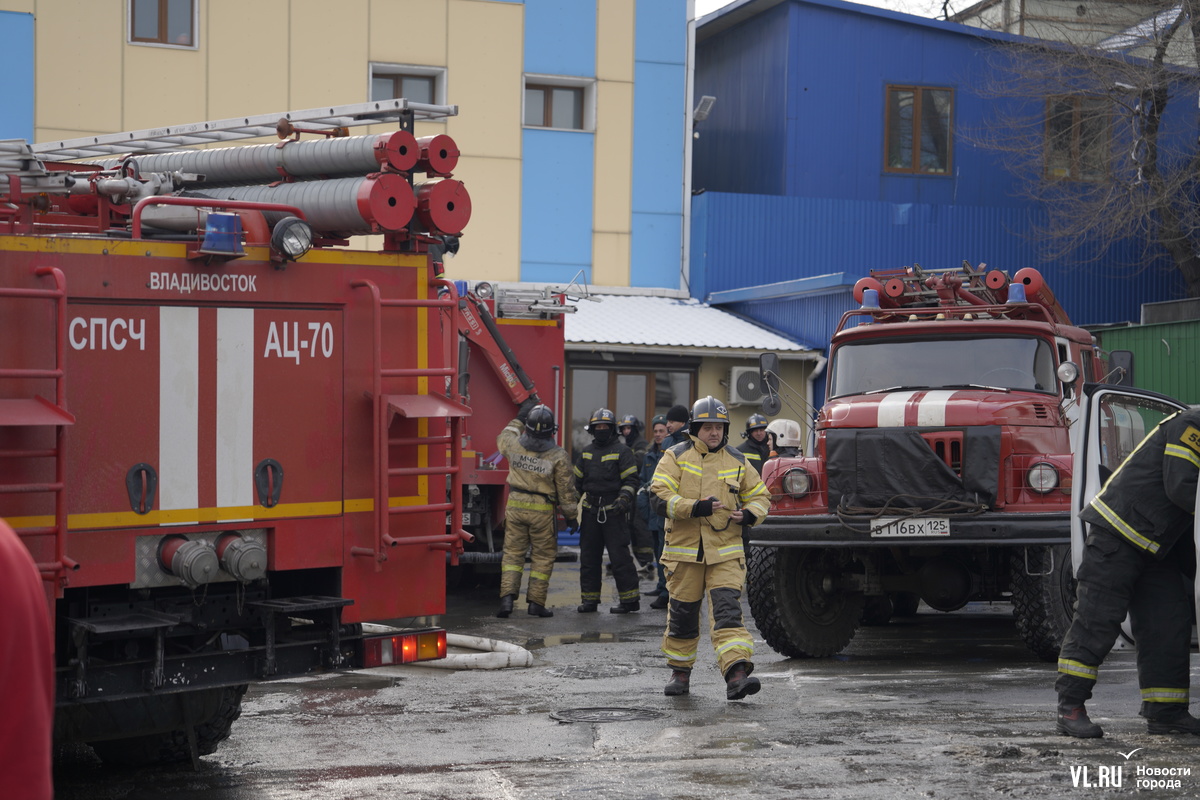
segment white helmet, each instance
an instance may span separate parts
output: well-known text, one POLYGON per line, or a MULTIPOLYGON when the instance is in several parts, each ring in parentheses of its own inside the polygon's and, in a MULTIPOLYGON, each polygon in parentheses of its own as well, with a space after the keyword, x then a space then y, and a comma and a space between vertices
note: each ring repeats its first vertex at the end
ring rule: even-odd
POLYGON ((775 435, 777 445, 783 447, 794 447, 799 448, 803 447, 802 430, 798 422, 794 420, 781 418, 774 420, 767 425, 767 430, 775 435))

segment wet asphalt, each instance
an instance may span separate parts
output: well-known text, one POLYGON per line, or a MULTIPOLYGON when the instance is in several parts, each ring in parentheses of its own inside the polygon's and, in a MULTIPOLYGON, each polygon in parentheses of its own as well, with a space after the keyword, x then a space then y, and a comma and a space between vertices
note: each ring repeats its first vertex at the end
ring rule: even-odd
POLYGON ((710 798, 820 798, 1200 797, 1200 737, 1150 736, 1138 715, 1138 692, 1133 652, 1112 653, 1088 709, 1107 734, 1102 740, 1075 740, 1054 734, 1054 665, 1039 661, 1019 642, 1007 604, 973 604, 949 615, 927 609, 880 627, 863 628, 844 653, 830 659, 786 660, 760 641, 747 608, 761 693, 729 703, 705 632, 690 695, 674 698, 662 694, 669 673, 659 649, 666 613, 648 609, 625 616, 605 612, 616 600, 611 578, 599 614, 578 614, 578 564, 559 563, 551 583, 552 618, 529 617, 522 598, 510 619, 496 619, 495 581, 460 587, 449 596, 447 615, 436 620, 449 631, 518 643, 534 654, 532 667, 500 670, 445 670, 413 665, 262 684, 250 688, 230 739, 195 772, 187 765, 134 770, 106 768, 84 747, 61 751, 56 766, 56 797, 66 800, 366 798, 527 799, 588 797, 639 800, 710 798))

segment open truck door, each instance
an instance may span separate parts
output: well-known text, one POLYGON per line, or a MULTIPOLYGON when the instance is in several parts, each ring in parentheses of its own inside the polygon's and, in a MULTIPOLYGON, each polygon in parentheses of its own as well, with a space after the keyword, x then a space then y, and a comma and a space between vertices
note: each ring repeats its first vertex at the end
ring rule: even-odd
MULTIPOLYGON (((1105 384, 1086 384, 1081 395, 1080 419, 1083 426, 1074 457, 1071 509, 1071 537, 1072 571, 1077 573, 1083 557, 1086 532, 1078 515, 1093 499, 1113 472, 1143 439, 1167 416, 1189 407, 1185 404, 1164 395, 1130 387, 1105 384)), ((1117 647, 1134 643, 1128 617, 1122 625, 1122 637, 1117 647)), ((1193 599, 1200 599, 1200 573, 1198 575, 1193 599)), ((1200 523, 1193 528, 1196 541, 1200 546, 1200 523)))

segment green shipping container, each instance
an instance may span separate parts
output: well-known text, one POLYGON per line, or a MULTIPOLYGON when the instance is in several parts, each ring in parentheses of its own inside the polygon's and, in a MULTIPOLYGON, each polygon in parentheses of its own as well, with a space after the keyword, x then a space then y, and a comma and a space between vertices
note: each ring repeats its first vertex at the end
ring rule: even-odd
POLYGON ((1134 384, 1138 387, 1165 394, 1190 405, 1200 405, 1200 320, 1180 321, 1109 328, 1093 331, 1104 351, 1127 350, 1134 352, 1134 384))

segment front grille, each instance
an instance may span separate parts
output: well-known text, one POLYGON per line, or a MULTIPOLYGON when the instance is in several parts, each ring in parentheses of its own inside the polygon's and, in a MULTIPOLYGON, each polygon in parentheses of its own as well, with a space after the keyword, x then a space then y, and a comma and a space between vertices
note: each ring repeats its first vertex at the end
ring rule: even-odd
POLYGON ((963 436, 962 431, 944 431, 942 432, 924 433, 920 434, 930 446, 939 459, 949 466, 961 478, 962 468, 963 436))

